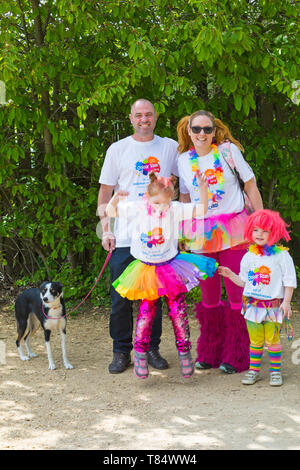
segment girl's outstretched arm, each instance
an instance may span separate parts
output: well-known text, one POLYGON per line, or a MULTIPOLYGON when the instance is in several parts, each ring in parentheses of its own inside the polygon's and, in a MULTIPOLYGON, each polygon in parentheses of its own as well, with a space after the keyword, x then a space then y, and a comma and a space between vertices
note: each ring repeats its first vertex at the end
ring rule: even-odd
POLYGON ((245 286, 245 282, 236 274, 231 270, 228 268, 223 266, 219 266, 217 270, 219 274, 230 279, 232 282, 241 287, 243 287, 245 286))
POLYGON ((123 199, 128 196, 129 193, 126 191, 119 190, 121 191, 117 191, 111 199, 106 207, 106 213, 108 217, 112 217, 113 218, 118 216, 118 212, 117 205, 120 200, 123 199))
POLYGON ((193 217, 200 217, 205 215, 207 211, 208 207, 208 184, 207 177, 202 173, 201 173, 196 176, 197 182, 200 192, 200 199, 201 203, 198 203, 195 207, 193 213, 193 217))

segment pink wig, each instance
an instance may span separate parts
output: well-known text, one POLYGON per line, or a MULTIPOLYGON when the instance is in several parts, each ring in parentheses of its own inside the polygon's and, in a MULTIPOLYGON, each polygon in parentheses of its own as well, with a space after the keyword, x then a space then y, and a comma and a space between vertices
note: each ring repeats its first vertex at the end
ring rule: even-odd
POLYGON ((268 242, 269 246, 277 242, 282 238, 289 242, 290 238, 288 231, 286 229, 287 225, 284 221, 280 216, 279 212, 273 211, 266 209, 254 212, 248 219, 246 224, 245 229, 244 235, 246 240, 253 241, 252 237, 253 229, 256 227, 261 228, 259 229, 270 231, 268 242))

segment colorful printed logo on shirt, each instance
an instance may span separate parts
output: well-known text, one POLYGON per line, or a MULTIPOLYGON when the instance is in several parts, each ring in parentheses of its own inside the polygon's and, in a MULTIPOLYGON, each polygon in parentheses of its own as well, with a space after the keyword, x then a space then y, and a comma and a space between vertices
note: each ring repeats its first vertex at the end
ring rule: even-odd
POLYGON ((160 172, 160 168, 159 161, 156 157, 150 156, 148 157, 142 161, 138 161, 136 164, 136 171, 146 176, 152 171, 158 173, 160 172))
MULTIPOLYGON (((206 170, 204 174, 207 178, 208 182, 208 200, 209 208, 212 209, 218 207, 219 203, 222 199, 225 192, 221 188, 223 185, 224 180, 223 179, 223 170, 221 167, 217 167, 216 170, 211 168, 206 170)), ((193 180, 193 186, 198 189, 197 180, 196 182, 196 175, 193 180)))
POLYGON ((162 233, 162 228, 158 227, 147 233, 148 234, 142 233, 141 236, 141 241, 146 244, 148 248, 156 247, 158 245, 162 245, 165 241, 164 237, 162 233))
POLYGON ((248 279, 252 284, 254 286, 263 284, 264 285, 269 285, 270 281, 270 275, 271 271, 268 267, 264 266, 260 266, 262 267, 256 268, 252 271, 251 269, 248 273, 248 279))

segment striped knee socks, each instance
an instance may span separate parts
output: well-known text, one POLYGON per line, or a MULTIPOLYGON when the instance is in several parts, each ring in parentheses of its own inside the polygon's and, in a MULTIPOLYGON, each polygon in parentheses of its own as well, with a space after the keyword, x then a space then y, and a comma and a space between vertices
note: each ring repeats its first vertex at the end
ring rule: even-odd
POLYGON ((281 362, 282 348, 281 344, 274 344, 276 345, 269 346, 268 349, 270 365, 270 372, 279 371, 280 371, 281 366, 281 362))
POLYGON ((258 372, 260 371, 261 361, 262 356, 263 352, 263 345, 261 346, 255 346, 251 344, 250 345, 250 365, 249 370, 254 370, 252 371, 258 372))

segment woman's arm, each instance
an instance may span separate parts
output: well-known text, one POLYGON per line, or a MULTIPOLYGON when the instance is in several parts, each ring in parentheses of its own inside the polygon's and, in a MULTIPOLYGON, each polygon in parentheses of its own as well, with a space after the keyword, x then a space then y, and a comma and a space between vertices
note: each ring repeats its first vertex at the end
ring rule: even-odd
POLYGON ((253 178, 246 182, 244 186, 244 190, 248 197, 255 211, 263 209, 263 202, 255 180, 255 178, 253 178))

